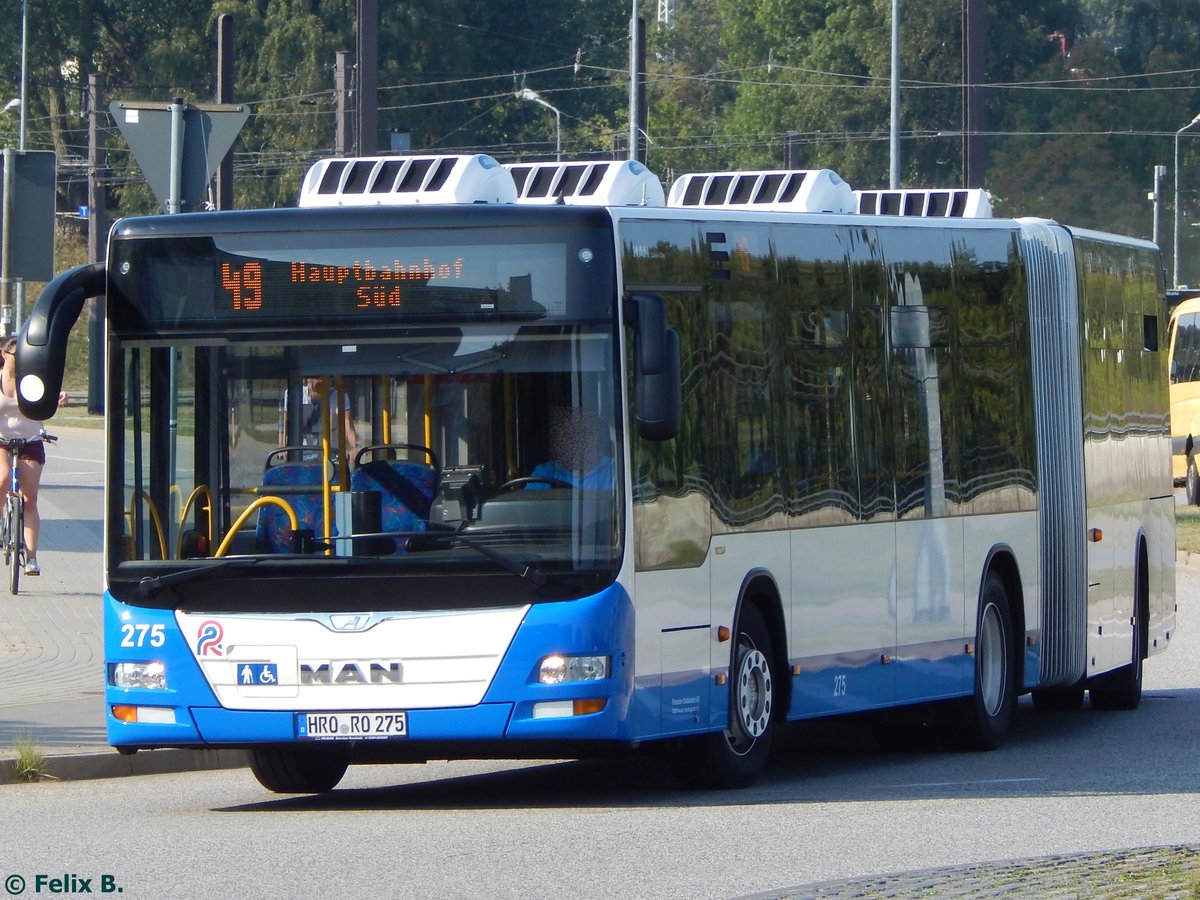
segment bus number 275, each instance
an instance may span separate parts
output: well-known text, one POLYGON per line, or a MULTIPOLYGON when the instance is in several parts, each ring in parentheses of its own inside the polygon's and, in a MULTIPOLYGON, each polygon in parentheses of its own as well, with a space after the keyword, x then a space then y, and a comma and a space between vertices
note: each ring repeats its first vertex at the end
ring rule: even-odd
POLYGON ((123 624, 121 628, 121 647, 142 647, 146 646, 159 647, 165 645, 165 627, 160 624, 151 625, 141 624, 123 624))

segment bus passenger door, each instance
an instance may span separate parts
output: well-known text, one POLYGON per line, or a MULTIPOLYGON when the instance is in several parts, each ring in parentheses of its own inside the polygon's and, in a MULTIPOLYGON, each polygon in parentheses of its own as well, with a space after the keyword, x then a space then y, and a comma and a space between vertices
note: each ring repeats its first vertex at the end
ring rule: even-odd
POLYGON ((709 664, 710 646, 714 640, 710 606, 709 535, 708 502, 699 493, 690 493, 680 497, 660 496, 649 502, 635 502, 633 515, 636 571, 634 578, 635 638, 635 730, 638 738, 692 733, 710 725, 711 671, 709 664))

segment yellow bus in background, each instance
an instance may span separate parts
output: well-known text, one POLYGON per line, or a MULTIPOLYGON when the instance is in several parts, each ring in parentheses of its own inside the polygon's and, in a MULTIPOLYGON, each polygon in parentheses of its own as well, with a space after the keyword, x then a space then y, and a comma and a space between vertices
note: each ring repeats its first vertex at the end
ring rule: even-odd
POLYGON ((1200 480, 1195 459, 1195 442, 1200 439, 1200 296, 1191 296, 1178 304, 1172 312, 1169 327, 1170 396, 1173 476, 1176 484, 1185 486, 1188 504, 1200 504, 1200 480))

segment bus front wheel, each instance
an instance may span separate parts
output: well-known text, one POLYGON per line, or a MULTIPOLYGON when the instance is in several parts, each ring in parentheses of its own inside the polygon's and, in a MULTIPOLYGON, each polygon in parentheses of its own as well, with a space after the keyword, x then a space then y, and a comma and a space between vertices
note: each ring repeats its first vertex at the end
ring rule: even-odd
POLYGON ((254 747, 251 752, 251 770, 262 786, 275 793, 322 793, 332 790, 340 781, 349 765, 342 755, 319 749, 287 746, 254 747))
POLYGON ((1197 468, 1194 461, 1189 460, 1187 467, 1185 482, 1186 501, 1188 505, 1200 505, 1200 473, 1197 472, 1197 468))
POLYGON ((779 693, 775 656, 763 616, 756 606, 747 603, 740 614, 731 672, 729 724, 725 730, 685 739, 677 768, 683 781, 693 787, 740 788, 751 785, 765 767, 776 729, 778 714, 776 703, 779 693))

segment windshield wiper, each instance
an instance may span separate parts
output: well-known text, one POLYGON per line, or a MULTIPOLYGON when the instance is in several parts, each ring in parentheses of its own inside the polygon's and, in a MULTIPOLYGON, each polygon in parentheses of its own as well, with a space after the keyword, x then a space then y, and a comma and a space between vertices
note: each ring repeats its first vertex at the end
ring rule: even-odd
POLYGON ((491 547, 473 540, 460 534, 450 540, 450 547, 464 546, 477 552, 514 574, 539 587, 545 586, 550 581, 548 573, 541 569, 515 559, 491 547))
POLYGON ((265 557, 226 557, 213 560, 207 564, 179 570, 160 576, 145 576, 138 582, 138 591, 143 596, 149 596, 166 587, 206 576, 215 570, 232 566, 239 567, 251 567, 262 561, 265 557))

